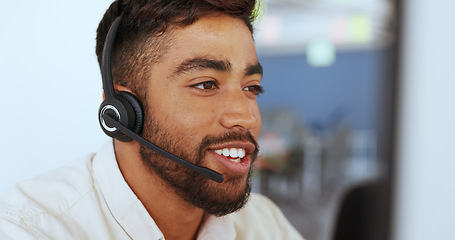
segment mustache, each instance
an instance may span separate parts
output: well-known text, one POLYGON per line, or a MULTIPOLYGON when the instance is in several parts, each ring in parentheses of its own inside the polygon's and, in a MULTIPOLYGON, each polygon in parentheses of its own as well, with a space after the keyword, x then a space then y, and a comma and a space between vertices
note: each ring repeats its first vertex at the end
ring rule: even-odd
POLYGON ((202 141, 200 145, 199 153, 205 152, 204 150, 208 148, 213 145, 221 144, 233 141, 247 141, 252 143, 255 147, 255 149, 253 153, 253 159, 255 159, 259 151, 259 147, 258 144, 251 133, 248 131, 242 132, 234 131, 218 136, 206 136, 202 141))

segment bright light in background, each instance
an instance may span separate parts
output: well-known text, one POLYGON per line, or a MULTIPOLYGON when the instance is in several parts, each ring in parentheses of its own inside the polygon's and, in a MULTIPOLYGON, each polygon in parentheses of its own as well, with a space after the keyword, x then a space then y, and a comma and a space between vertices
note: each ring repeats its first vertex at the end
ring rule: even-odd
POLYGON ((373 48, 386 45, 390 42, 391 38, 388 27, 388 20, 393 13, 390 1, 386 0, 365 0, 361 1, 349 0, 329 0, 307 1, 289 1, 267 0, 263 5, 267 4, 264 16, 256 23, 256 33, 255 37, 258 50, 263 53, 293 53, 304 52, 308 49, 307 45, 314 41, 315 38, 325 38, 331 41, 336 49, 356 49, 373 48))
POLYGON ((368 43, 372 41, 372 36, 371 21, 370 17, 364 14, 357 14, 349 16, 348 21, 348 29, 347 29, 350 42, 360 44, 364 43, 362 44, 368 43))
POLYGON ((255 17, 255 23, 259 22, 265 14, 266 12, 266 6, 267 2, 264 0, 257 0, 256 3, 255 10, 254 8, 253 14, 255 17))
POLYGON ((350 44, 366 44, 370 43, 374 41, 373 36, 372 22, 371 18, 367 15, 363 14, 352 14, 354 15, 341 16, 333 19, 330 28, 330 34, 331 38, 337 45, 350 44))
POLYGON ((277 16, 270 15, 265 18, 261 21, 261 26, 265 26, 259 30, 256 31, 256 35, 263 43, 265 45, 271 46, 279 44, 281 40, 283 26, 282 19, 277 16))
POLYGON ((333 43, 328 39, 327 39, 321 38, 323 39, 316 39, 312 41, 309 42, 307 48, 307 61, 310 66, 317 67, 326 67, 331 65, 335 62, 336 54, 335 47, 333 43))

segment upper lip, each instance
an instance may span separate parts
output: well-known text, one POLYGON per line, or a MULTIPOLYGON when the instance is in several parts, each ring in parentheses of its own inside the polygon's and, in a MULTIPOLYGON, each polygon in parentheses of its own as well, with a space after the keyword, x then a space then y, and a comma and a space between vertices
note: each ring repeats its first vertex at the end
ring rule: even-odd
POLYGON ((246 142, 241 141, 243 142, 229 142, 213 146, 212 146, 208 149, 213 150, 217 150, 227 148, 241 148, 245 150, 247 154, 253 153, 255 150, 255 146, 253 143, 244 141, 246 142))

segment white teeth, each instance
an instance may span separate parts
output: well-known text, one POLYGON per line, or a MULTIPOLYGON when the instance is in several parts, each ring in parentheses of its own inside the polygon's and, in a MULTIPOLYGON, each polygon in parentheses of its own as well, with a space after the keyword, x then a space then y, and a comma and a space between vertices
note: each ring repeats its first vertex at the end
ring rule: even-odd
POLYGON ((238 158, 238 153, 237 149, 233 148, 231 148, 230 151, 230 156, 233 158, 238 158))
POLYGON ((240 162, 243 157, 245 157, 246 153, 247 152, 243 149, 239 148, 226 148, 222 149, 219 149, 214 151, 218 154, 226 157, 230 157, 232 158, 231 160, 235 162, 240 162))
POLYGON ((229 149, 225 148, 224 150, 223 148, 223 155, 227 157, 228 155, 229 157, 230 153, 229 149))
POLYGON ((238 157, 241 158, 243 158, 246 154, 245 150, 243 149, 239 149, 238 153, 238 157))

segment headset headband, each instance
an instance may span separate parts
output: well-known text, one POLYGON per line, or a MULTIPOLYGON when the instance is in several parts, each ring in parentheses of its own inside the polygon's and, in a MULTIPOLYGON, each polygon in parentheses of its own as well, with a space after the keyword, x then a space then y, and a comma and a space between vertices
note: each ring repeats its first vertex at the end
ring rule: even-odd
POLYGON ((102 80, 103 84, 103 88, 106 98, 110 98, 115 96, 115 90, 113 85, 112 72, 111 61, 114 42, 121 22, 123 15, 121 15, 115 19, 107 34, 103 50, 101 62, 102 80))

